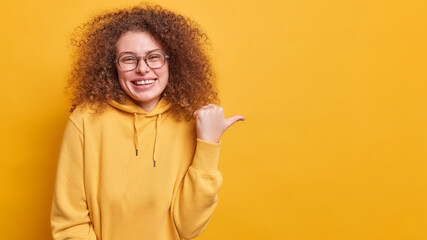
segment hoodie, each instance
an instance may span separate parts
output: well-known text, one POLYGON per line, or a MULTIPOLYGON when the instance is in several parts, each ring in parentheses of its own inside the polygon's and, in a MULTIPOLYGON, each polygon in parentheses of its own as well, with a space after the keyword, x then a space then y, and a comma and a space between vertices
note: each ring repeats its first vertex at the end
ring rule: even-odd
POLYGON ((162 240, 191 239, 201 234, 206 227, 217 205, 217 193, 222 182, 222 174, 217 170, 219 155, 219 144, 210 143, 197 139, 195 121, 179 121, 168 111, 170 106, 164 99, 160 100, 154 110, 148 113, 129 99, 123 104, 111 101, 104 112, 99 115, 93 115, 88 109, 79 107, 71 114, 65 130, 58 161, 56 179, 51 211, 51 226, 53 239, 122 240, 162 240))

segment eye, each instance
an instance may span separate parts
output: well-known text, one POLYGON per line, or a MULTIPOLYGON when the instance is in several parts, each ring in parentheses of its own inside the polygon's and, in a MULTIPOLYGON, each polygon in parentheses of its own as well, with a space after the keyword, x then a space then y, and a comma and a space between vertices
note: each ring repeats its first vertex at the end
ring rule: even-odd
POLYGON ((120 58, 120 62, 127 63, 135 63, 137 61, 136 57, 132 56, 123 56, 120 58))
POLYGON ((147 60, 151 62, 161 60, 163 56, 159 53, 154 53, 150 54, 147 56, 147 60))

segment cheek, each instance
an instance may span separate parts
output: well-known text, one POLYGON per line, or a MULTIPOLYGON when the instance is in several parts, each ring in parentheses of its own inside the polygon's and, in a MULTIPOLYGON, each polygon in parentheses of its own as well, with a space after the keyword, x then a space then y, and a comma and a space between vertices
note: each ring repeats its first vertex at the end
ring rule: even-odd
POLYGON ((131 87, 129 80, 131 77, 128 72, 120 72, 122 73, 118 73, 118 79, 121 89, 125 91, 128 95, 131 87))
POLYGON ((131 77, 129 73, 130 72, 120 72, 119 70, 118 74, 118 78, 120 83, 123 84, 127 82, 127 79, 128 81, 131 77))
POLYGON ((169 67, 167 61, 166 63, 161 70, 162 70, 162 74, 164 74, 165 78, 168 79, 169 79, 169 67))
POLYGON ((155 73, 161 80, 162 78, 162 82, 166 85, 169 79, 169 73, 168 68, 163 68, 165 69, 161 68, 163 69, 158 69, 155 73))

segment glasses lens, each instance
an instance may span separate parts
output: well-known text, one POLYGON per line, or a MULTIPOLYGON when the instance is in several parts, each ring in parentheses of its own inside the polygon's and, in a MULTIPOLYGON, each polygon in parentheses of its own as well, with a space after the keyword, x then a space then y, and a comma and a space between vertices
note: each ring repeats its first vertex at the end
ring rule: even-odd
POLYGON ((160 52, 155 52, 148 54, 146 58, 147 63, 150 68, 159 68, 163 66, 165 62, 165 56, 160 52))
POLYGON ((126 71, 135 69, 137 65, 137 57, 133 55, 129 54, 124 54, 126 55, 122 55, 119 59, 119 65, 122 70, 126 71))

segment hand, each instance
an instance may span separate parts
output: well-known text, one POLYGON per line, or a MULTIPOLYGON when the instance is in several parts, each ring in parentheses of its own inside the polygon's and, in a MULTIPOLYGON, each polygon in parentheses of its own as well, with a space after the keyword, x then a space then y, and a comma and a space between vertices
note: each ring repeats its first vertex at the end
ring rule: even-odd
POLYGON ((240 115, 236 115, 226 119, 224 117, 224 112, 222 107, 217 105, 212 104, 208 104, 199 109, 200 110, 195 111, 193 115, 196 120, 197 136, 200 139, 204 141, 214 143, 218 143, 222 134, 233 124, 238 121, 244 121, 246 118, 240 115))

